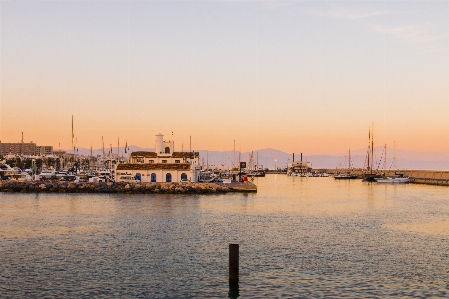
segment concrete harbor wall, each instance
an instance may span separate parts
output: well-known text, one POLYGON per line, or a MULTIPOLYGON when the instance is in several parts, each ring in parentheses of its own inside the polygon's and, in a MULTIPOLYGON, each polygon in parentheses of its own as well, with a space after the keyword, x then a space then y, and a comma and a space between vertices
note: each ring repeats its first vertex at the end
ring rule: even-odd
MULTIPOLYGON (((410 183, 423 184, 436 185, 449 186, 449 171, 431 170, 377 170, 376 173, 381 173, 387 176, 393 176, 397 173, 402 173, 410 178, 410 183)), ((320 169, 319 172, 324 171, 331 174, 335 174, 339 172, 343 172, 342 173, 350 171, 350 172, 356 174, 360 175, 367 170, 357 169, 350 169, 352 170, 344 169, 320 169)))
POLYGON ((234 192, 231 188, 213 183, 193 183, 189 182, 183 183, 128 183, 124 182, 120 183, 104 182, 93 183, 84 182, 36 181, 21 181, 9 180, 7 181, 0 181, 0 192, 16 192, 27 193, 32 192, 37 193, 41 192, 54 193, 115 193, 144 194, 151 193, 174 194, 178 193, 183 194, 196 194, 219 193, 234 192))

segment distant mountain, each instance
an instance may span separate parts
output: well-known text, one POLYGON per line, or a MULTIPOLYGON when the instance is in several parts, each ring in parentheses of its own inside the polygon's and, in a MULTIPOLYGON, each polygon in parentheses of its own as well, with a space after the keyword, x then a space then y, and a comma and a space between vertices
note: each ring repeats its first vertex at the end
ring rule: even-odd
MULTIPOLYGON (((449 153, 441 152, 415 152, 404 150, 396 149, 396 168, 403 169, 418 169, 449 170, 449 153)), ((204 165, 208 164, 209 166, 220 165, 228 166, 232 167, 233 163, 238 166, 238 160, 249 162, 249 157, 252 152, 236 152, 234 157, 234 151, 213 151, 199 150, 200 156, 200 160, 204 165)), ((286 167, 287 163, 293 161, 293 155, 276 149, 268 148, 259 150, 253 152, 254 159, 261 166, 265 168, 286 167)), ((342 153, 339 155, 303 155, 303 161, 310 162, 313 168, 339 168, 347 167, 348 163, 348 153, 342 153)), ((351 151, 351 166, 357 168, 364 168, 366 164, 366 149, 360 149, 351 151)), ((384 169, 384 147, 376 147, 374 157, 374 169, 384 169)), ((387 148, 387 158, 386 169, 394 169, 393 157, 395 149, 387 148)), ((154 148, 142 148, 131 144, 127 156, 130 152, 137 151, 154 151, 154 148)), ((90 155, 90 149, 84 148, 78 148, 78 154, 83 155, 90 155)), ((93 156, 102 155, 103 149, 93 149, 93 156)), ((300 153, 295 153, 295 161, 300 161, 300 153)), ((119 147, 120 155, 125 155, 124 151, 124 147, 119 147)), ((117 147, 112 147, 113 154, 117 154, 117 147)), ((108 154, 110 149, 105 147, 105 153, 108 154)))

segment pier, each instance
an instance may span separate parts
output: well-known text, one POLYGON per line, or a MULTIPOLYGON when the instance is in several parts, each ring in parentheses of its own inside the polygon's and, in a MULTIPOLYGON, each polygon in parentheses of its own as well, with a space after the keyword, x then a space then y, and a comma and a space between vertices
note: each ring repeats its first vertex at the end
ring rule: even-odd
MULTIPOLYGON (((380 169, 372 172, 375 173, 383 174, 386 176, 393 176, 397 173, 401 173, 410 178, 410 183, 434 185, 449 186, 449 171, 431 170, 382 170, 380 169)), ((367 171, 363 169, 321 169, 315 171, 320 172, 325 172, 331 174, 342 173, 346 173, 348 172, 362 176, 361 175, 367 171)))

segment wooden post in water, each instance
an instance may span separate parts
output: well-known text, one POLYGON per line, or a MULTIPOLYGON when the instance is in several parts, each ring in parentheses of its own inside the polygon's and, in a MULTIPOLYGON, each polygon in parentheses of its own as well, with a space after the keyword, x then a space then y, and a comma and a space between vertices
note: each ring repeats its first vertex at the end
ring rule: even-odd
POLYGON ((229 244, 229 280, 230 284, 238 284, 239 278, 239 244, 229 244))

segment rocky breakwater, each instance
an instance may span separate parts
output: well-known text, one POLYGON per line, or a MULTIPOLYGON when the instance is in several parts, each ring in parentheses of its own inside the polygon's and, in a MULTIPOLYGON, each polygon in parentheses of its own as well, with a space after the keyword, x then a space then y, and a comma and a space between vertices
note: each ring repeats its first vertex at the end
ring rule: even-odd
POLYGON ((221 193, 232 192, 230 188, 213 183, 194 183, 190 182, 184 183, 128 183, 120 182, 112 183, 98 182, 94 183, 88 182, 33 181, 18 181, 10 180, 10 181, 0 181, 0 192, 18 192, 27 193, 31 192, 64 193, 116 193, 139 194, 155 193, 158 194, 198 194, 221 193))

